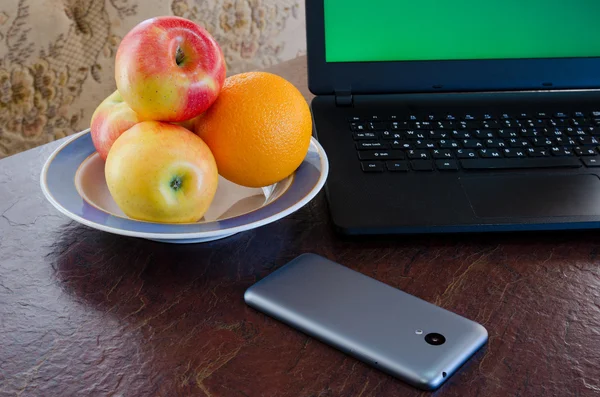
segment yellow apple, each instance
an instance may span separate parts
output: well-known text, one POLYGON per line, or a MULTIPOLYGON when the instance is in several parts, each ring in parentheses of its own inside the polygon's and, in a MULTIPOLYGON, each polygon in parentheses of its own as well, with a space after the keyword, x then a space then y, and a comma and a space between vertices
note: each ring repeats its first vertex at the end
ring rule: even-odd
POLYGON ((200 137, 180 126, 156 121, 145 121, 137 124, 120 135, 114 143, 108 155, 105 168, 105 175, 108 188, 117 205, 130 218, 147 221, 165 223, 184 223, 198 221, 208 209, 216 193, 218 178, 216 163, 210 150, 200 137))

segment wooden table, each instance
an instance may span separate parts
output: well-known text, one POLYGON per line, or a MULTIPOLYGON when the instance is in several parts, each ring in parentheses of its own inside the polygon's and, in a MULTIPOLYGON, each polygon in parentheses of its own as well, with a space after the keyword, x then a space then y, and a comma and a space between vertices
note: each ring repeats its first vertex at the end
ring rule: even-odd
MULTIPOLYGON (((0 396, 408 396, 427 395, 247 307, 242 298, 245 289, 301 253, 315 252, 485 325, 490 335, 489 344, 442 387, 435 396, 587 396, 600 394, 600 232, 343 238, 333 231, 323 193, 301 210, 273 224, 220 241, 194 245, 171 245, 107 234, 74 223, 46 203, 39 186, 39 174, 43 163, 58 143, 53 143, 0 161, 0 396)), ((271 69, 292 81, 307 94, 304 57, 271 69)))

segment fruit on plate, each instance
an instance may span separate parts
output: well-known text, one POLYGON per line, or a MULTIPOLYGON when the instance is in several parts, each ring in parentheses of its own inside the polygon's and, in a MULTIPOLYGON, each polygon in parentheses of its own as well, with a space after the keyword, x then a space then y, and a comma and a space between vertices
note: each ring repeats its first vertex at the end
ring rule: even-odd
MULTIPOLYGON (((121 95, 117 90, 105 99, 96 109, 91 119, 91 123, 90 127, 92 140, 95 147, 101 158, 105 161, 115 140, 124 132, 142 120, 123 100, 121 95)), ((173 123, 192 131, 194 130, 195 119, 182 121, 173 123)))
POLYGON ((183 18, 167 16, 148 19, 135 26, 122 40, 117 51, 115 65, 115 75, 117 88, 129 106, 145 120, 182 121, 192 119, 206 110, 218 96, 226 75, 226 66, 222 51, 212 36, 204 29, 193 22, 183 18))
POLYGON ((165 223, 180 223, 195 222, 201 219, 211 204, 217 188, 218 174, 214 158, 208 146, 195 134, 180 126, 169 123, 153 121, 145 121, 137 124, 126 131, 115 141, 109 153, 105 167, 105 175, 108 188, 115 202, 128 217, 145 221, 165 223))
POLYGON ((260 187, 267 186, 282 180, 291 175, 299 166, 306 156, 310 143, 312 128, 312 118, 306 101, 302 95, 291 83, 276 75, 264 72, 249 72, 228 77, 215 103, 205 113, 198 117, 195 126, 195 131, 209 146, 215 158, 219 172, 223 177, 237 184, 250 187, 260 187))
POLYGON ((102 159, 106 160, 110 149, 117 138, 125 131, 141 121, 141 119, 123 100, 119 92, 115 91, 102 102, 96 109, 92 116, 90 126, 92 141, 97 151, 102 159))

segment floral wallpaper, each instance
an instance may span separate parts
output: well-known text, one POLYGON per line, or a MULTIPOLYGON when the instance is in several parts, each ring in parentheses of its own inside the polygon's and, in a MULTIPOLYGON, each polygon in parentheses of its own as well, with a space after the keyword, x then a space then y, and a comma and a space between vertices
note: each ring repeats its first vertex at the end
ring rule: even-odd
POLYGON ((304 13, 304 0, 13 0, 0 2, 0 158, 55 140, 87 128, 92 114, 98 104, 115 89, 114 74, 114 57, 121 39, 134 25, 150 17, 162 15, 177 15, 196 21, 212 33, 223 49, 230 74, 267 67, 305 52, 304 13))

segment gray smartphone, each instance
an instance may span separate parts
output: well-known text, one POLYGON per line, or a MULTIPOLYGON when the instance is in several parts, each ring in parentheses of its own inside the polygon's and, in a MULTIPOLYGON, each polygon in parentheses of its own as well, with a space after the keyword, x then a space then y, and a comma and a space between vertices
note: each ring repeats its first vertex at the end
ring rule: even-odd
POLYGON ((487 341, 488 333, 483 326, 334 262, 314 254, 303 254, 252 286, 245 292, 244 299, 248 305, 410 384, 425 390, 435 390, 446 380, 487 341))

